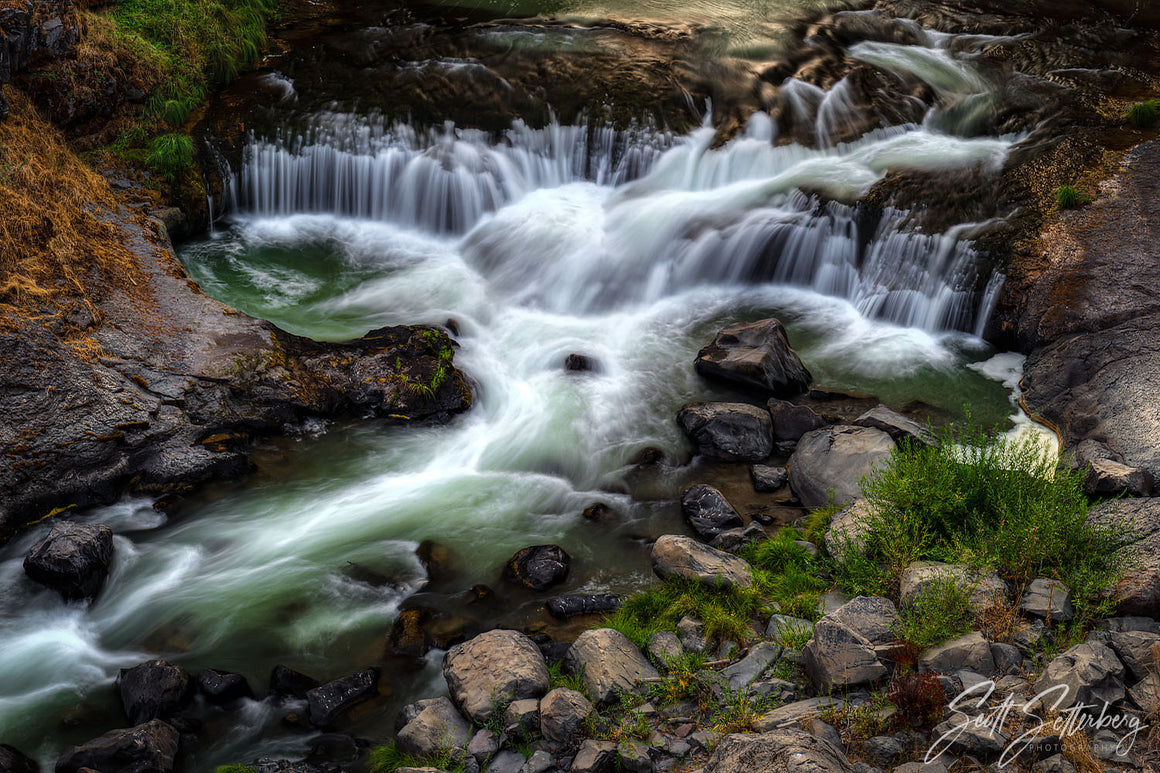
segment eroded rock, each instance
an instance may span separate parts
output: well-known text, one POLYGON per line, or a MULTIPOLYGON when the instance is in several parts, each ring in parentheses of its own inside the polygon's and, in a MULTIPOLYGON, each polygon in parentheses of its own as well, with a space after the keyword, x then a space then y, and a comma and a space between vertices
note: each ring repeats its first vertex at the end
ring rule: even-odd
POLYGON ((790 345, 785 330, 779 321, 773 318, 747 323, 737 323, 723 328, 711 343, 699 352, 695 364, 697 372, 704 376, 719 379, 769 392, 781 397, 790 397, 808 391, 812 377, 790 345))
POLYGON ((444 657, 443 671, 452 700, 470 720, 481 723, 485 721, 495 707, 493 702, 506 698, 515 700, 541 697, 549 689, 550 679, 546 663, 538 647, 526 636, 516 631, 504 630, 492 630, 450 649, 444 657))
POLYGON ((877 429, 837 425, 833 427, 812 431, 802 437, 789 462, 790 485, 804 506, 813 508, 825 506, 831 502, 849 503, 861 497, 861 479, 883 465, 896 447, 889 435, 877 429))
POLYGON ((684 517, 701 538, 707 541, 711 540, 724 531, 744 526, 744 521, 738 513, 719 490, 706 484, 696 484, 687 489, 681 497, 681 507, 684 517))
POLYGON ((136 773, 169 773, 173 770, 178 748, 179 734, 173 727, 160 720, 153 720, 131 728, 114 730, 83 744, 68 748, 57 761, 55 770, 59 773, 76 773, 85 768, 96 771, 132 771, 136 773))
POLYGON ((661 578, 675 577, 699 582, 709 587, 727 588, 736 586, 746 588, 753 585, 752 568, 741 558, 705 545, 689 537, 677 535, 662 535, 654 545, 652 551, 652 564, 654 572, 661 578))
POLYGON ((744 403, 697 403, 684 406, 678 413, 678 422, 685 433, 696 446, 699 453, 711 457, 740 462, 758 462, 767 458, 773 451, 773 431, 770 415, 766 409, 744 403))
POLYGON ((56 591, 67 600, 91 599, 98 593, 106 580, 113 555, 113 534, 110 528, 103 525, 66 522, 54 523, 48 535, 31 549, 23 564, 25 571, 31 579, 56 591))

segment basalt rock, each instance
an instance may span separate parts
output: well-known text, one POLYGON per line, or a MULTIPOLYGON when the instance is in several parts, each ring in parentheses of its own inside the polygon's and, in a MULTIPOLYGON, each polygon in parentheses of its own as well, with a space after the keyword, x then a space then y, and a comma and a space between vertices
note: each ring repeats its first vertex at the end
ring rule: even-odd
POLYGON ((615 611, 623 604, 624 596, 612 594, 588 594, 556 597, 548 600, 545 604, 550 614, 559 619, 565 619, 580 615, 603 614, 615 611))
POLYGON ((681 509, 686 520, 703 540, 711 540, 723 531, 744 526, 744 521, 720 491, 713 487, 705 484, 697 484, 686 490, 681 498, 681 509))
POLYGON ((570 557, 563 549, 555 545, 538 545, 523 548, 508 560, 505 566, 505 577, 536 591, 542 591, 565 580, 570 566, 570 557))
POLYGON ((105 582, 113 555, 113 535, 108 526, 67 522, 55 523, 49 534, 32 549, 24 561, 24 569, 30 578, 57 591, 67 600, 92 598, 97 594, 105 582))
POLYGON ((697 447, 698 452, 704 455, 730 461, 753 462, 762 461, 773 452, 773 431, 769 413, 764 409, 744 403, 698 403, 684 406, 678 414, 678 423, 697 447))
POLYGON ((306 695, 308 703, 310 723, 317 727, 324 728, 332 726, 337 718, 358 703, 371 699, 377 695, 379 672, 378 668, 370 668, 360 672, 343 677, 309 690, 306 695))
POLYGON ((766 319, 748 323, 739 323, 728 326, 720 331, 713 342, 699 352, 695 364, 697 372, 704 376, 715 378, 785 397, 800 394, 808 390, 812 377, 790 345, 784 328, 777 319, 766 319))
POLYGON ((305 699, 309 691, 319 686, 320 682, 316 679, 298 671, 282 665, 277 665, 272 669, 269 686, 271 694, 305 699))
POLYGON ((1084 642, 1069 649, 1046 665, 1034 685, 1035 694, 1040 694, 1049 689, 1053 691, 1047 698, 1046 704, 1057 706, 1061 711, 1078 703, 1099 706, 1114 704, 1125 697, 1124 677, 1125 669, 1113 650, 1105 644, 1097 642, 1084 642))
POLYGON ((118 681, 118 688, 124 710, 131 723, 136 725, 155 719, 166 719, 174 717, 190 705, 193 697, 194 683, 189 673, 183 668, 158 659, 121 671, 118 681))
POLYGON ((77 773, 83 769, 98 771, 129 771, 133 773, 169 773, 173 770, 178 748, 179 734, 173 727, 160 720, 153 720, 128 729, 114 730, 83 744, 68 748, 58 760, 55 767, 56 773, 77 773))
POLYGON ((240 699, 254 697, 250 686, 243 675, 235 673, 206 668, 199 673, 198 680, 198 688, 208 702, 218 705, 225 705, 240 699))

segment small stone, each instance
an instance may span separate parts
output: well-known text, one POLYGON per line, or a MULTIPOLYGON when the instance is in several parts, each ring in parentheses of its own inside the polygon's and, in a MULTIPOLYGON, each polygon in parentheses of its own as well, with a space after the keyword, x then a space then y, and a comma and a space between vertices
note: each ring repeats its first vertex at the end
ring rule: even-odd
MULTIPOLYGON (((467 743, 466 750, 467 754, 475 759, 478 763, 483 764, 497 753, 500 748, 500 739, 491 731, 485 728, 476 732, 467 743)), ((448 746, 455 748, 460 745, 458 738, 448 738, 448 746)))
POLYGON ((589 356, 575 353, 571 353, 565 359, 564 367, 567 372, 599 372, 601 369, 597 361, 593 358, 589 356))
POLYGON ((520 770, 520 773, 549 773, 554 767, 554 759, 550 753, 542 749, 533 752, 520 770))
POLYGON ((528 737, 540 732, 540 716, 539 711, 540 701, 536 699, 522 699, 510 701, 504 715, 505 733, 528 737))
POLYGON ((505 565, 504 577, 538 592, 565 581, 569 570, 570 557, 563 549, 555 545, 536 545, 524 548, 511 557, 505 565))
POLYGON ((873 646, 867 639, 840 622, 829 617, 823 617, 814 627, 813 636, 803 650, 805 661, 804 666, 807 674, 820 691, 826 691, 832 688, 846 688, 875 681, 887 673, 887 669, 879 660, 873 646))
POLYGON ((905 753, 904 745, 896 739, 888 736, 875 736, 866 740, 863 744, 863 751, 868 760, 874 764, 884 768, 888 767, 905 753))
POLYGON ((624 773, 652 773, 654 766, 649 753, 649 747, 640 741, 632 740, 620 744, 619 749, 618 769, 624 773))
POLYGON ((782 647, 767 643, 760 643, 752 646, 746 657, 719 672, 719 676, 724 679, 730 691, 739 692, 755 680, 779 658, 782 647))
POLYGON ((704 633, 704 625, 699 621, 689 617, 685 617, 678 621, 677 634, 685 649, 700 654, 706 654, 709 649, 709 643, 704 633))
POLYGON ((788 472, 785 467, 774 467, 761 464, 750 465, 750 473, 755 490, 759 492, 775 492, 784 487, 788 482, 788 472))
POLYGON ((1023 663, 1023 655, 1016 646, 1004 643, 992 643, 990 647, 996 674, 1001 675, 1016 675, 1022 673, 1023 663))
POLYGON ((1045 619, 1054 623, 1070 622, 1074 617, 1074 609, 1072 603, 1072 593, 1063 583, 1055 580, 1041 578, 1033 581, 1020 602, 1020 608, 1023 613, 1033 617, 1045 619))
POLYGON ((303 673, 282 665, 276 665, 271 673, 270 684, 270 692, 276 695, 305 699, 308 691, 320 685, 319 681, 303 673))
POLYGON ((207 668, 199 672, 198 681, 199 690, 209 703, 217 705, 225 705, 240 699, 253 697, 252 691, 244 675, 207 668))

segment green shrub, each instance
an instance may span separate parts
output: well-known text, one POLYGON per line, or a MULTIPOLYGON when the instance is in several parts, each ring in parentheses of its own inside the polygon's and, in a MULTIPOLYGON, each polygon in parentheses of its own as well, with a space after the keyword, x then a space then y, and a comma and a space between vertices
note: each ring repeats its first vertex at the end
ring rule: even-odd
POLYGON ((938 645, 970 631, 974 617, 970 599, 970 589, 948 578, 933 581, 915 601, 911 608, 904 610, 900 617, 900 624, 896 634, 901 639, 922 649, 938 645))
POLYGON ((840 582, 851 591, 868 595, 895 595, 901 572, 914 560, 930 560, 996 569, 1003 579, 1022 585, 1038 577, 1057 578, 1073 590, 1078 617, 1089 621, 1111 611, 1105 596, 1122 574, 1121 560, 1117 552, 1130 536, 1087 521, 1090 505, 1084 493, 1082 473, 1059 468, 1031 439, 1012 441, 1002 437, 990 441, 982 431, 949 428, 940 433, 936 446, 902 444, 883 468, 863 481, 863 490, 870 502, 869 533, 861 547, 849 546, 843 561, 834 566, 840 582))
POLYGON ((190 137, 184 134, 166 134, 154 139, 151 145, 149 154, 146 160, 147 164, 161 172, 170 183, 177 180, 193 165, 193 146, 190 137))
POLYGON ((1058 188, 1055 194, 1057 207, 1061 210, 1077 208, 1091 202, 1091 198, 1072 185, 1063 185, 1058 188))
POLYGON ((1135 127, 1143 129, 1150 128, 1155 125, 1160 117, 1160 101, 1154 98, 1135 103, 1128 108, 1125 114, 1125 119, 1135 127))

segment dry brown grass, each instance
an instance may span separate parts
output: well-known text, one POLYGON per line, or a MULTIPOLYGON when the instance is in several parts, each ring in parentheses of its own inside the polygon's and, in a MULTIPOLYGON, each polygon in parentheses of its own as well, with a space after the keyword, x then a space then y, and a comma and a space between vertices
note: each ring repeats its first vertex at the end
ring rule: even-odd
POLYGON ((10 90, 11 116, 0 124, 0 325, 10 328, 24 319, 49 317, 82 306, 98 322, 101 315, 95 303, 107 289, 118 284, 129 289, 137 285, 141 270, 135 256, 123 244, 120 229, 109 213, 119 208, 106 181, 75 156, 58 133, 17 90, 10 90))

